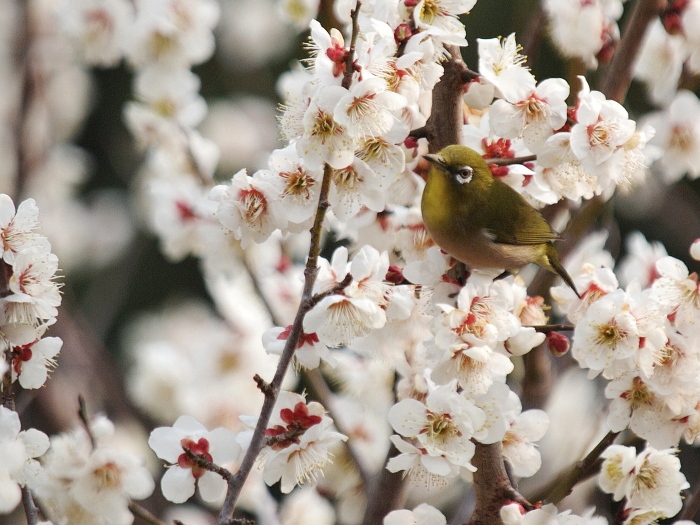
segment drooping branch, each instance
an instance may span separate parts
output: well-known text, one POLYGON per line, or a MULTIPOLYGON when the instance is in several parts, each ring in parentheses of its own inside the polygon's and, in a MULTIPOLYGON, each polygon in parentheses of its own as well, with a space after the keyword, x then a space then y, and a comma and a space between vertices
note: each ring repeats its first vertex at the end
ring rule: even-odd
POLYGON ((536 501, 546 501, 556 504, 573 491, 575 485, 591 476, 596 470, 600 462, 600 456, 605 449, 613 443, 619 433, 610 431, 601 440, 586 456, 571 467, 544 489, 533 499, 536 501))
POLYGON ((147 510, 133 501, 129 503, 128 508, 132 513, 148 523, 154 525, 166 525, 166 523, 160 520, 155 516, 147 510))
MULTIPOLYGON (((333 420, 335 425, 339 432, 349 435, 339 420, 337 411, 333 405, 332 393, 325 380, 318 369, 314 369, 306 371, 305 376, 315 397, 319 400, 333 420)), ((370 479, 370 475, 363 466, 359 458, 359 455, 352 441, 352 436, 348 440, 343 442, 345 448, 359 475, 365 490, 369 487, 370 479)))
POLYGON ((602 91, 607 98, 622 103, 625 98, 632 79, 632 68, 648 26, 652 19, 660 14, 666 4, 666 0, 638 0, 634 7, 629 20, 622 33, 621 39, 607 70, 608 74, 603 85, 602 91))
POLYGON ((22 502, 26 518, 27 518, 27 525, 38 525, 38 510, 35 504, 31 490, 28 487, 24 486, 21 491, 22 495, 22 502))
POLYGON ((273 380, 264 390, 265 398, 249 447, 236 474, 229 480, 227 492, 224 503, 218 517, 218 524, 223 525, 229 521, 233 514, 234 508, 244 484, 264 444, 264 434, 270 419, 274 405, 281 389, 281 385, 303 331, 303 321, 306 314, 312 307, 313 289, 318 272, 318 259, 321 249, 321 239, 322 227, 329 204, 328 199, 332 173, 332 168, 326 164, 324 172, 317 209, 313 225, 311 229, 311 238, 309 254, 304 272, 304 283, 301 302, 293 323, 292 327, 279 361, 273 380))

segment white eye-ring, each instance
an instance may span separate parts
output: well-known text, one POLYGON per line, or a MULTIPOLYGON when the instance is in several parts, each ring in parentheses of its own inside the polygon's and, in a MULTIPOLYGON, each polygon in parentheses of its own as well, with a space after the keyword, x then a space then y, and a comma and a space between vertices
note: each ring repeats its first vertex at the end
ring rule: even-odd
POLYGON ((454 172, 455 178, 460 184, 464 184, 470 182, 473 176, 473 168, 469 166, 463 166, 458 169, 454 172))

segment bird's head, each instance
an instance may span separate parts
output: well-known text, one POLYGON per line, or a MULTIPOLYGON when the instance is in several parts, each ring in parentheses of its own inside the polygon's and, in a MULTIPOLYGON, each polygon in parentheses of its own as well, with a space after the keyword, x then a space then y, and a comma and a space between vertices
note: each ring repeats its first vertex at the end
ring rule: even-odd
POLYGON ((449 177, 459 185, 468 185, 473 181, 477 181, 481 184, 487 184, 492 178, 490 171, 487 164, 479 153, 465 146, 459 145, 451 145, 444 148, 436 154, 428 154, 423 157, 439 170, 431 169, 430 173, 441 172, 449 177))

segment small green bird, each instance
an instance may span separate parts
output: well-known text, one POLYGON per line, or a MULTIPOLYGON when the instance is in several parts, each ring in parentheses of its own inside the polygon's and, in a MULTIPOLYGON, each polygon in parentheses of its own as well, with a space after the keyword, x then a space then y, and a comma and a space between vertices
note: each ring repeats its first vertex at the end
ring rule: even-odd
POLYGON ((442 249, 471 268, 515 270, 528 263, 532 262, 562 277, 567 284, 580 297, 572 279, 562 265, 552 242, 559 238, 539 212, 511 187, 492 176, 487 163, 476 151, 461 145, 452 145, 446 147, 436 154, 423 155, 431 164, 421 203, 423 220, 429 234, 442 249))

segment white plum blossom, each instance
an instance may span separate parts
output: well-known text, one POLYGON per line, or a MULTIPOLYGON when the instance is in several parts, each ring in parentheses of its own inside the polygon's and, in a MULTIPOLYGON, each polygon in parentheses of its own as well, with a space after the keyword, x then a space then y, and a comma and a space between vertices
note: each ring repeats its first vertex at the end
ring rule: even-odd
POLYGON ((612 100, 607 100, 603 94, 597 91, 590 91, 584 78, 579 77, 584 85, 578 95, 579 101, 576 111, 576 123, 571 130, 571 149, 584 168, 593 175, 602 176, 610 166, 613 155, 617 153, 622 155, 622 147, 632 138, 636 126, 634 122, 628 118, 628 113, 620 104, 612 100))
POLYGON ((315 287, 318 292, 324 292, 339 284, 349 273, 353 281, 343 290, 323 298, 304 318, 304 332, 309 333, 316 333, 323 344, 333 347, 348 343, 358 337, 366 336, 371 330, 383 327, 387 319, 385 310, 387 289, 388 285, 383 282, 389 267, 387 254, 381 254, 369 246, 365 246, 355 257, 351 263, 347 262, 348 252, 343 246, 335 251, 331 263, 321 261, 321 271, 315 287))
POLYGON ((511 466, 514 474, 521 477, 528 477, 534 475, 540 468, 542 460, 540 453, 536 447, 535 442, 540 440, 545 434, 549 426, 549 419, 545 411, 533 409, 518 414, 510 421, 510 425, 502 441, 503 454, 511 466))
POLYGON ((432 456, 423 448, 418 448, 396 434, 389 438, 400 453, 389 459, 386 468, 391 472, 403 471, 403 477, 407 476, 415 484, 423 484, 428 487, 440 487, 445 485, 448 479, 460 475, 460 468, 442 456, 432 456))
POLYGON ((665 105, 672 100, 676 92, 686 56, 684 41, 683 37, 679 35, 672 35, 667 32, 658 18, 651 22, 646 33, 638 56, 634 66, 634 73, 635 77, 645 82, 651 99, 655 103, 665 105))
POLYGON ((491 126, 495 133, 505 138, 513 139, 522 136, 525 144, 530 150, 536 153, 550 136, 557 130, 563 127, 567 118, 567 110, 566 99, 569 94, 569 86, 563 79, 551 78, 540 82, 534 90, 527 94, 524 98, 516 100, 497 100, 492 106, 489 112, 491 126))
POLYGON ((612 53, 614 41, 618 38, 619 30, 616 23, 623 11, 621 0, 572 1, 566 0, 548 0, 543 4, 550 22, 549 26, 551 36, 558 50, 566 57, 578 57, 582 59, 588 68, 593 68, 597 65, 599 57, 607 60, 612 53))
POLYGON ((12 274, 9 281, 9 288, 12 293, 1 300, 5 318, 5 322, 38 325, 42 319, 46 321, 55 318, 57 314, 57 308, 61 302, 58 284, 53 280, 58 269, 58 257, 52 253, 42 251, 32 247, 17 254, 12 265, 12 274))
POLYGON ((370 169, 366 163, 357 157, 346 167, 332 170, 332 182, 328 198, 335 216, 342 220, 348 220, 354 217, 365 207, 375 212, 383 211, 390 182, 385 180, 370 169))
POLYGON ((639 283, 642 288, 648 288, 659 276, 656 267, 656 262, 667 255, 665 247, 659 242, 649 242, 640 231, 630 233, 626 241, 627 254, 616 267, 616 273, 620 281, 621 285, 626 286, 634 281, 639 283))
POLYGON ((32 341, 24 345, 12 347, 11 351, 13 355, 12 366, 13 380, 17 379, 22 388, 29 389, 36 389, 42 387, 47 379, 48 373, 54 369, 56 365, 55 359, 61 348, 63 342, 60 338, 54 337, 45 337, 41 339, 32 341))
POLYGON ((381 137, 388 133, 397 121, 396 117, 391 113, 400 110, 407 104, 404 96, 388 90, 385 82, 381 78, 371 77, 353 85, 337 103, 332 118, 339 124, 344 127, 348 134, 358 141, 373 137, 381 137))
POLYGON ((77 525, 129 525, 135 520, 128 507, 131 499, 144 499, 151 495, 155 485, 152 477, 145 466, 145 461, 127 450, 115 449, 108 440, 114 436, 114 426, 107 418, 97 416, 90 423, 90 437, 82 427, 71 432, 52 436, 50 450, 41 458, 45 474, 34 491, 42 505, 58 523, 69 523, 77 525))
POLYGON ((170 463, 161 481, 161 489, 164 497, 175 503, 184 503, 195 493, 195 484, 198 485, 201 497, 206 501, 215 501, 222 497, 226 488, 226 481, 215 473, 199 466, 186 454, 185 449, 205 460, 220 466, 236 460, 240 450, 235 434, 227 429, 221 427, 210 432, 192 416, 181 416, 172 427, 159 427, 151 432, 148 443, 158 457, 170 463))
POLYGON ((341 169, 351 165, 354 155, 355 141, 346 128, 334 120, 334 112, 339 102, 346 94, 346 90, 339 86, 326 86, 320 88, 311 101, 303 116, 303 135, 296 143, 297 151, 311 169, 321 168, 324 162, 336 169, 341 169))
POLYGON ((481 428, 485 420, 485 414, 470 401, 447 386, 442 386, 429 393, 424 403, 415 399, 404 399, 392 407, 389 412, 389 420, 393 428, 404 437, 416 439, 420 445, 430 456, 444 458, 453 465, 474 471, 470 461, 474 454, 475 446, 470 439, 477 429, 481 428))
POLYGON ((283 228, 286 224, 285 218, 277 216, 277 209, 271 204, 277 195, 272 185, 257 173, 252 177, 247 175, 244 169, 234 175, 229 185, 218 185, 211 190, 210 199, 219 203, 215 213, 216 217, 223 226, 232 232, 234 237, 240 240, 243 248, 247 247, 251 241, 259 243, 267 239, 277 228, 283 228))
POLYGON ((93 452, 77 474, 73 481, 71 493, 75 500, 91 513, 108 517, 110 523, 132 523, 133 517, 127 507, 131 499, 141 500, 146 498, 152 494, 155 484, 152 477, 141 460, 130 453, 104 447, 100 447, 93 452))
POLYGON ((616 501, 626 498, 625 506, 629 509, 640 509, 657 513, 657 518, 673 517, 682 509, 681 491, 689 486, 684 475, 680 471, 680 462, 675 454, 676 450, 657 450, 649 446, 637 456, 634 447, 626 447, 618 445, 611 445, 602 454, 604 460, 599 478, 599 486, 606 492, 611 493, 616 501))
POLYGON ((322 176, 322 170, 308 168, 303 158, 299 156, 294 143, 286 148, 273 151, 270 155, 269 162, 269 171, 262 171, 260 178, 270 183, 276 191, 277 197, 270 199, 270 205, 277 210, 274 215, 281 217, 286 217, 289 222, 298 225, 309 226, 308 222, 314 215, 319 196, 322 176))
POLYGON ((658 163, 662 176, 667 183, 672 183, 681 179, 686 173, 692 179, 697 178, 700 174, 700 102, 695 94, 687 90, 679 90, 670 104, 664 111, 652 113, 645 121, 656 129, 656 135, 651 139, 650 144, 660 147, 664 152, 658 163))
POLYGON ((423 503, 415 508, 411 511, 405 509, 392 511, 384 517, 383 525, 447 525, 446 517, 437 509, 430 505, 423 503))
POLYGON ((206 101, 198 94, 201 82, 199 78, 189 70, 181 68, 176 68, 155 64, 142 69, 134 79, 134 93, 139 102, 134 102, 130 104, 141 104, 157 117, 173 121, 182 126, 189 128, 199 125, 206 115, 207 109, 206 101))
POLYGON ((18 413, 0 405, 0 514, 10 513, 21 500, 21 486, 28 486, 33 489, 42 476, 41 465, 34 459, 45 453, 49 446, 49 441, 46 435, 35 429, 29 429, 22 432, 18 413))
POLYGON ((598 300, 589 307, 585 315, 576 325, 572 350, 572 354, 582 367, 589 368, 596 372, 612 369, 616 361, 620 361, 634 356, 640 347, 640 331, 629 296, 621 289, 598 300))
POLYGON ((133 21, 133 4, 126 0, 64 0, 58 5, 56 11, 63 30, 73 41, 77 53, 86 65, 115 66, 122 57, 130 26, 133 21))
POLYGON ((515 34, 511 33, 507 38, 483 39, 477 39, 479 51, 479 71, 481 75, 495 85, 506 100, 513 102, 524 100, 529 94, 535 90, 535 79, 524 64, 526 57, 520 54, 521 47, 515 42, 515 34))
POLYGON ((214 37, 212 30, 218 21, 220 12, 219 4, 213 0, 149 0, 148 8, 137 8, 130 34, 130 38, 124 41, 127 58, 132 65, 138 68, 150 63, 158 63, 181 67, 202 63, 211 56, 214 50, 214 37))
POLYGON ((39 211, 34 199, 27 199, 20 204, 16 211, 12 200, 7 194, 0 194, 0 252, 4 261, 11 265, 17 253, 33 247, 41 251, 50 251, 50 246, 48 239, 39 233, 39 211))
POLYGON ((691 324, 695 323, 700 313, 700 287, 696 273, 689 274, 688 269, 682 261, 671 257, 663 257, 656 262, 656 269, 659 276, 652 285, 652 298, 659 307, 662 313, 673 318, 673 322, 678 325, 691 324))
MULTIPOLYGON (((307 403, 303 395, 282 391, 278 398, 265 434, 268 443, 263 450, 264 463, 263 480, 270 486, 280 480, 282 493, 289 493, 295 486, 310 482, 314 483, 325 466, 331 462, 329 448, 338 442, 347 440, 347 436, 332 430, 333 420, 326 415, 323 406, 317 402, 307 403)), ((242 442, 250 438, 252 430, 239 437, 242 442)))

